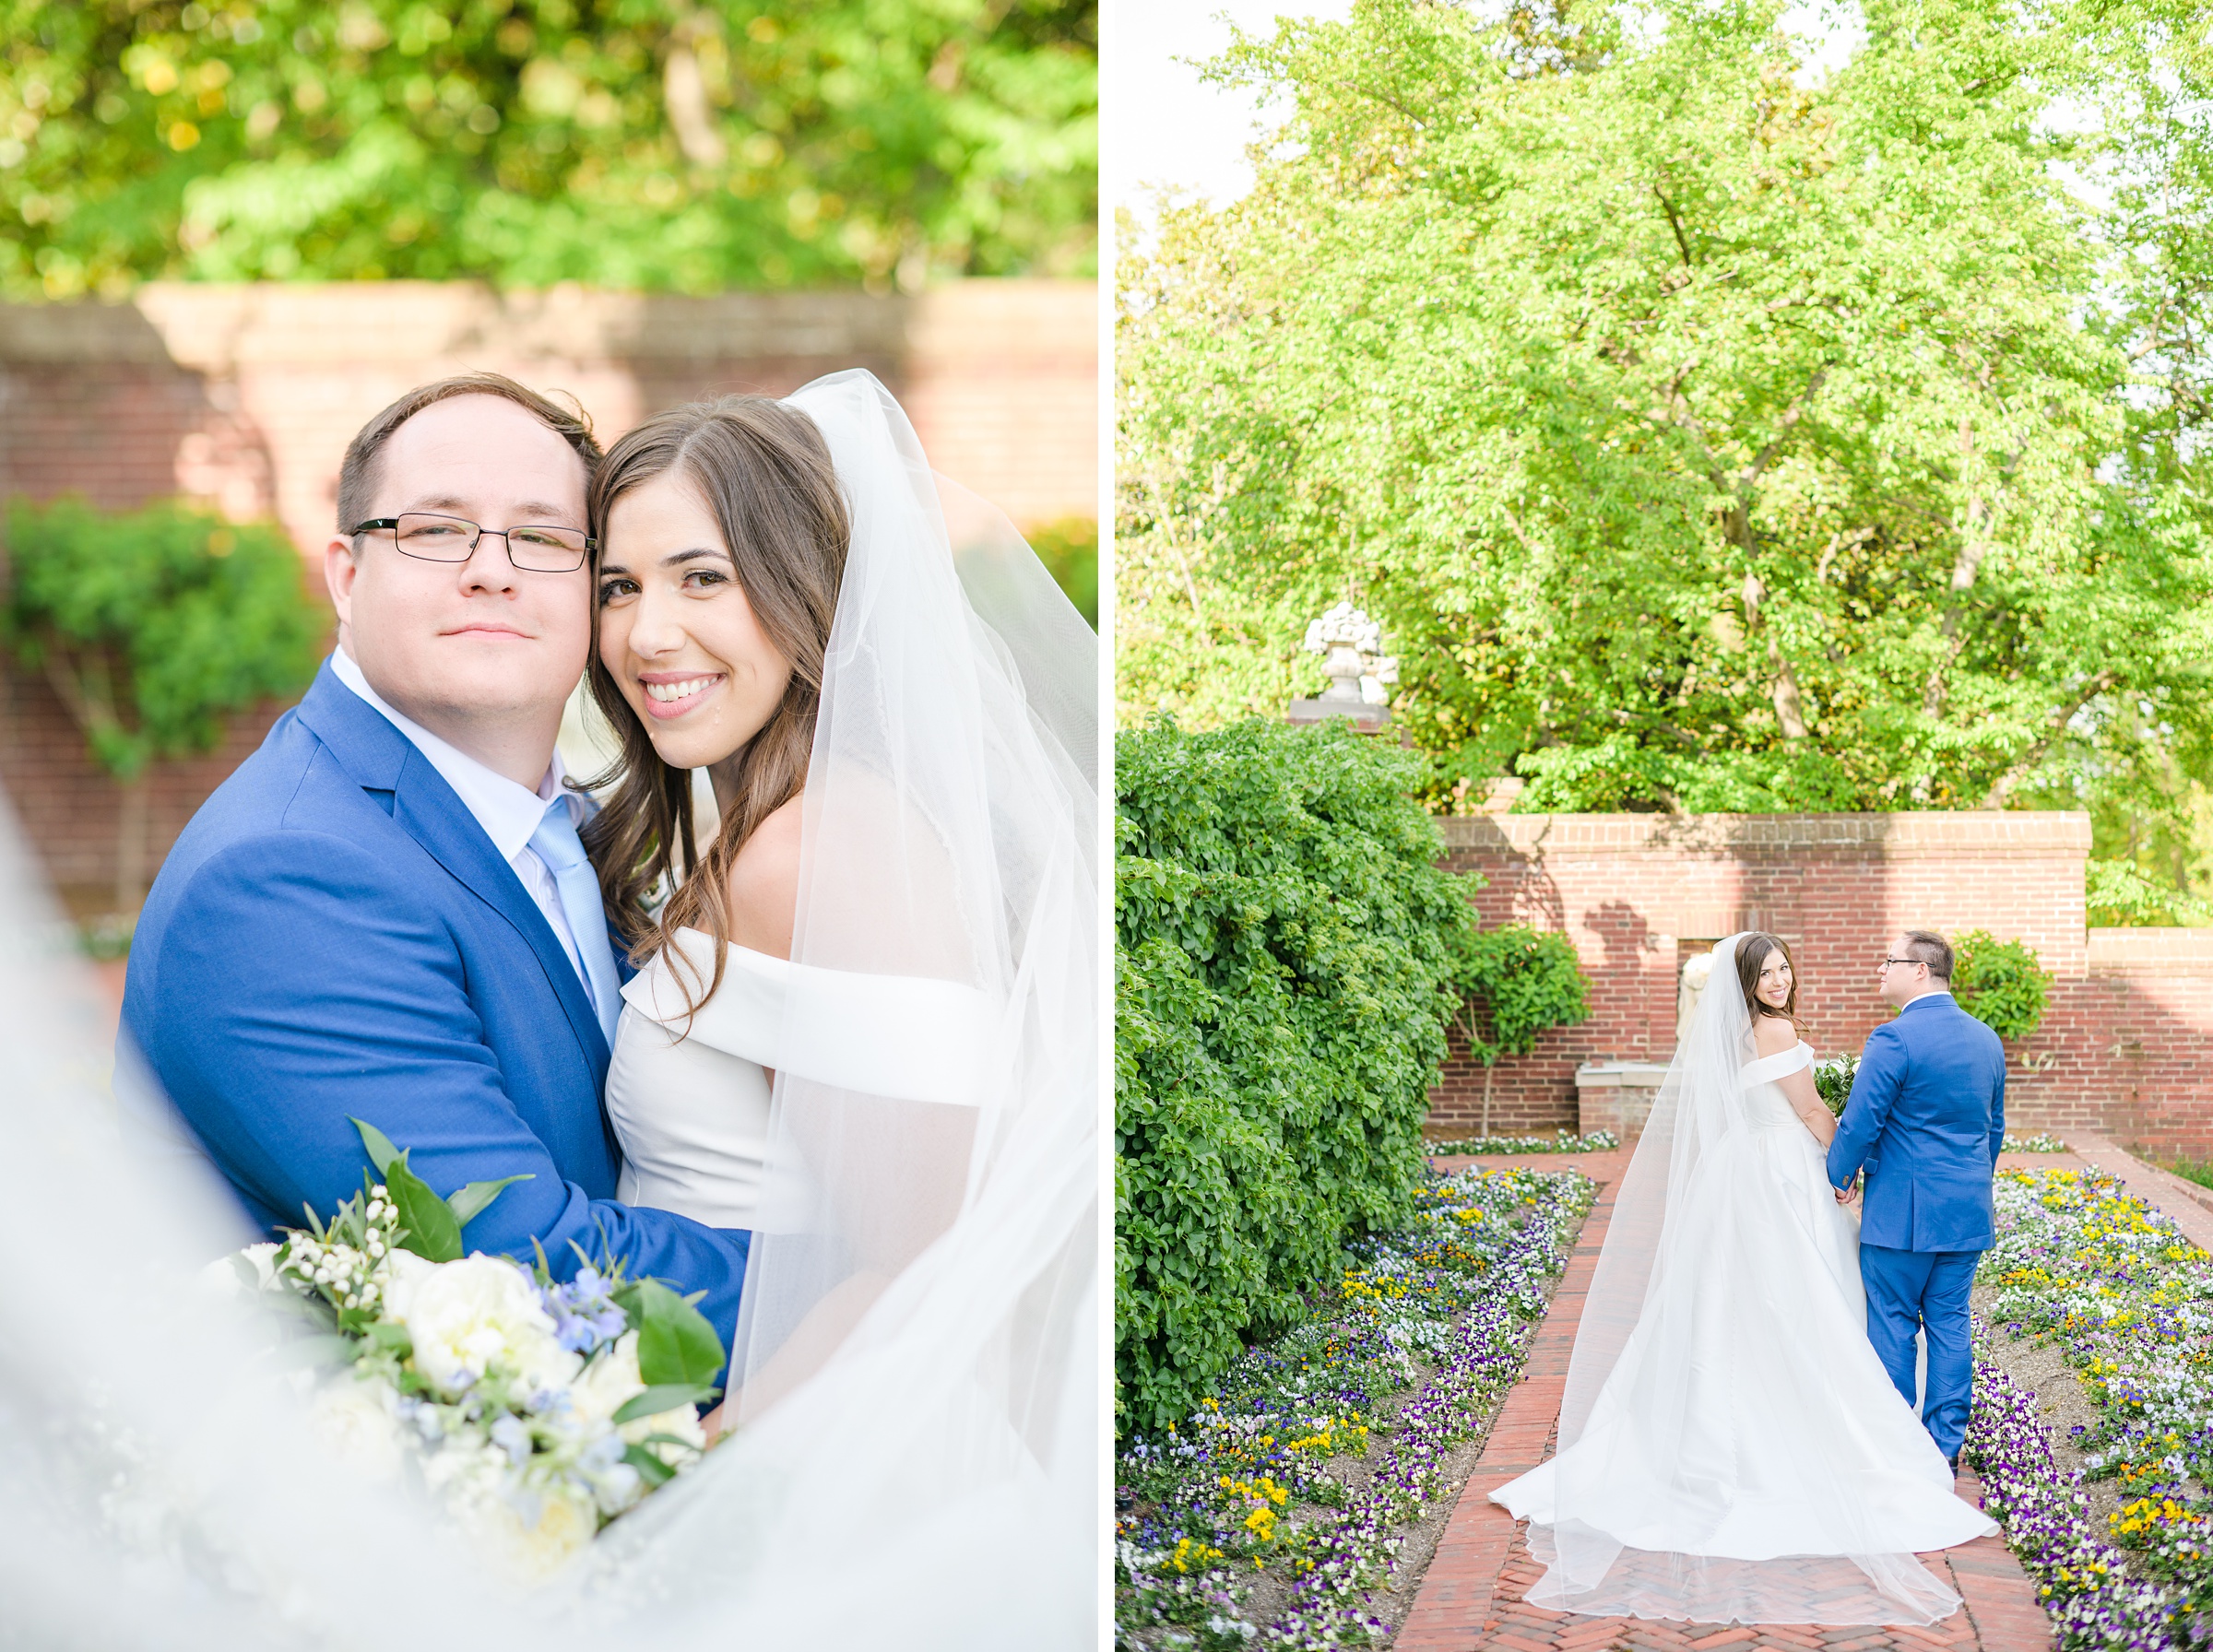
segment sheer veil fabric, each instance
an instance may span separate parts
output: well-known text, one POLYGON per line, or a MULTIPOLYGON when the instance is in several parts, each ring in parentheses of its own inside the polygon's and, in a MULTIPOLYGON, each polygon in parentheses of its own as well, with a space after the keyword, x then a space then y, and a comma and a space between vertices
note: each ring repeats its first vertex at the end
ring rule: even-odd
MULTIPOLYGON (((218 1179, 126 1072, 116 1093, 152 1124, 124 1128, 101 1085, 100 1011, 82 966, 69 962, 6 810, 0 808, 0 999, 12 1079, 0 1092, 9 1151, 0 1155, 0 1646, 251 1648, 490 1645, 720 1646, 1072 1647, 1092 1643, 1097 1615, 1097 916, 1095 640, 1005 519, 933 474, 898 404, 870 374, 823 378, 791 398, 826 435, 854 519, 806 798, 796 961, 818 971, 917 978, 958 988, 979 1007, 956 1074, 866 1094, 780 1075, 772 1103, 769 1198, 775 1208, 751 1254, 731 1374, 737 1436, 608 1532, 561 1582, 525 1592, 494 1577, 405 1495, 360 1482, 315 1444, 295 1380, 256 1360, 254 1334, 194 1280, 208 1259, 249 1239, 218 1179)), ((786 1013, 799 1023, 846 1000, 795 990, 786 1013)))
POLYGON ((1737 975, 1735 935, 1716 945, 1710 984, 1669 1068, 1618 1193, 1573 1348, 1552 1460, 1491 1495, 1530 1524, 1531 1551, 1548 1569, 1527 1599, 1551 1610, 1718 1622, 1929 1624, 1955 1611, 1959 1598, 1915 1558, 1996 1529, 1952 1492, 1949 1467, 1884 1373, 1866 1338, 1854 1233, 1828 1189, 1821 1150, 1770 1080, 1810 1058, 1805 1049, 1759 1061, 1737 975))

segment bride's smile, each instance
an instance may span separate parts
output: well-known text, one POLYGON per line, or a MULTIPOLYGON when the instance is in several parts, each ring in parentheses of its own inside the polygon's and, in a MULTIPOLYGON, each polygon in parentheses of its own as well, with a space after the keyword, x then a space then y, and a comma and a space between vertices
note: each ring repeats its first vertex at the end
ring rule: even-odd
POLYGON ((786 694, 793 666, 767 636, 740 580, 720 525, 692 480, 680 470, 669 470, 624 492, 610 510, 598 584, 600 659, 644 726, 660 759, 675 768, 699 768, 721 761, 751 741, 767 723, 786 694))

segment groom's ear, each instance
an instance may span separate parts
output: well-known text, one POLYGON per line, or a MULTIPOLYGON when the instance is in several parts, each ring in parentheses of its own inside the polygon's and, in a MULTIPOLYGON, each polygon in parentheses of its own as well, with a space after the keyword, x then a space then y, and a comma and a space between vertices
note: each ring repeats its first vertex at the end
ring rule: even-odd
POLYGON ((335 535, 325 545, 324 569, 326 590, 342 629, 349 622, 351 591, 359 568, 352 540, 335 535))

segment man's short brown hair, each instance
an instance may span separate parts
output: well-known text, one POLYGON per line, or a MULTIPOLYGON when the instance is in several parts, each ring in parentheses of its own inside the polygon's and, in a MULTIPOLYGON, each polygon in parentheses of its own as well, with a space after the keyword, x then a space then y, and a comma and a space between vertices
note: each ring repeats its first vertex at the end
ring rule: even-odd
POLYGON ((1907 944, 1907 956, 1927 965, 1933 978, 1949 982, 1953 974, 1954 955, 1952 947, 1940 936, 1933 932, 1916 929, 1903 932, 1902 938, 1907 944))
POLYGON ((372 497, 377 482, 377 461, 384 444, 408 419, 437 402, 461 395, 486 395, 502 397, 522 407, 564 440, 583 461, 586 490, 603 454, 580 405, 565 406, 498 373, 474 372, 449 377, 411 390, 377 414, 351 441, 342 461, 337 496, 337 530, 343 536, 373 513, 372 497))

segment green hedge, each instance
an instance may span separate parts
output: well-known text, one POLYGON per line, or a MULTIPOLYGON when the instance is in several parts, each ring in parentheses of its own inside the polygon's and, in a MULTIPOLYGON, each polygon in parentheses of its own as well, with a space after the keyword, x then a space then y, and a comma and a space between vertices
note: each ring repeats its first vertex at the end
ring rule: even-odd
POLYGON ((1119 736, 1117 750, 1117 1409, 1119 1432, 1156 1430, 1186 1415, 1246 1342, 1295 1323, 1306 1292, 1323 1282, 1346 1234, 1403 1221, 1422 1162, 1421 1125, 1453 1012, 1454 944, 1472 924, 1471 880, 1440 871, 1438 831, 1409 796, 1425 772, 1417 756, 1332 728, 1299 730, 1254 722, 1191 735, 1166 724, 1119 736))

